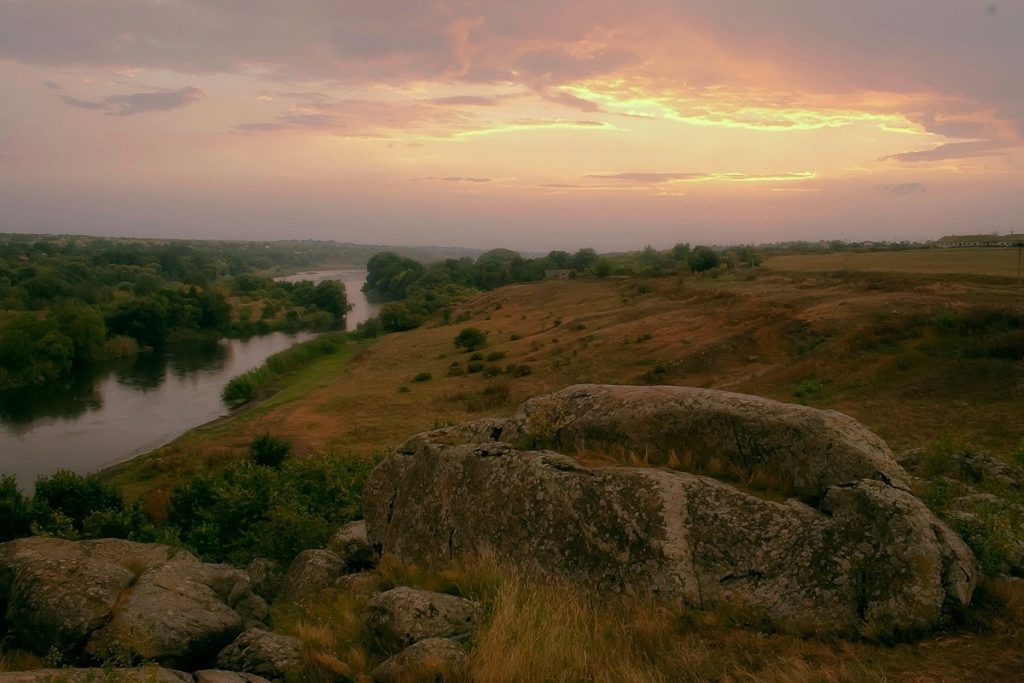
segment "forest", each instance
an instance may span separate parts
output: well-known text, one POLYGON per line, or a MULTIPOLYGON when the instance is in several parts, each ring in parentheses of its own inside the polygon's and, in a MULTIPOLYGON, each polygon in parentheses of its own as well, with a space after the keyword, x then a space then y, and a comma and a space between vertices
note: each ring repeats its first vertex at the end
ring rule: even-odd
POLYGON ((342 323, 349 306, 343 285, 337 282, 277 282, 272 276, 327 262, 339 262, 348 256, 342 245, 327 243, 249 243, 164 241, 5 235, 0 238, 0 390, 66 378, 76 368, 178 343, 264 333, 276 330, 333 329, 342 323))

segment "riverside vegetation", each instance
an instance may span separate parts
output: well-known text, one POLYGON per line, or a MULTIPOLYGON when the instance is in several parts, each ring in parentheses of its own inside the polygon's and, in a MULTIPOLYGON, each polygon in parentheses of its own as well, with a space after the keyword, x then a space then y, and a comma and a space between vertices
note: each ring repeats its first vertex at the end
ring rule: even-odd
MULTIPOLYGON (((471 673, 479 680, 785 680, 792 681, 979 680, 1011 677, 1024 666, 1024 589, 1012 575, 1021 572, 1022 449, 1020 430, 1008 419, 1022 385, 1024 315, 1010 281, 979 274, 940 277, 926 274, 773 270, 770 257, 762 268, 719 266, 695 276, 677 259, 671 275, 607 278, 581 270, 576 280, 513 285, 478 294, 464 292, 421 314, 418 328, 372 341, 349 339, 342 354, 323 355, 283 375, 280 392, 224 423, 189 435, 161 450, 103 475, 106 484, 76 479, 76 486, 122 496, 110 516, 134 517, 167 540, 192 546, 205 557, 243 563, 262 543, 283 563, 303 547, 322 547, 333 525, 359 515, 359 491, 374 462, 413 433, 486 415, 507 416, 524 399, 578 382, 712 386, 841 410, 863 421, 895 447, 918 495, 967 540, 986 574, 972 605, 937 635, 891 643, 865 633, 851 640, 803 636, 731 610, 677 610, 649 600, 594 599, 579 587, 559 581, 537 582, 486 559, 430 570, 385 557, 371 581, 376 588, 410 585, 469 597, 483 604, 483 622, 469 645, 471 673), (254 434, 267 430, 291 443, 294 454, 276 468, 252 463, 248 453, 254 434), (458 349, 453 341, 466 327, 481 331, 486 342, 480 350, 458 349), (334 480, 336 507, 320 507, 313 489, 334 480), (193 528, 180 524, 180 510, 215 509, 193 528), (289 519, 284 511, 312 493, 309 516, 289 519), (475 363, 496 372, 449 372, 475 363), (261 491, 262 503, 245 505, 249 490, 261 491), (307 535, 290 529, 304 524, 314 531, 307 535), (519 375, 508 368, 525 366, 533 372, 519 375)), ((333 587, 313 601, 280 601, 272 607, 274 629, 300 637, 307 679, 359 680, 383 657, 366 626, 367 596, 333 587)), ((26 501, 7 483, 5 503, 41 532, 63 516, 46 512, 46 496, 26 501)), ((616 453, 591 452, 592 464, 662 465, 691 471, 696 465, 683 459, 658 464, 629 449, 616 453)), ((772 481, 756 478, 745 483, 754 490, 773 490, 772 481)), ((10 652, 6 660, 23 667, 27 655, 10 652)), ((84 538, 102 517, 72 532, 84 538)), ((430 299, 412 288, 401 301, 430 299)), ((729 480, 730 471, 705 472, 729 480)))

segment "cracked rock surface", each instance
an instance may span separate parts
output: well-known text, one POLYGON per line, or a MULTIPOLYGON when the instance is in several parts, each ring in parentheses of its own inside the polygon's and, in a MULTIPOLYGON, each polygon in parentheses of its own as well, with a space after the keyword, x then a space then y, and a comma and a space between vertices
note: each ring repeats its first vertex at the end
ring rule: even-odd
POLYGON ((457 557, 487 554, 535 575, 567 578, 598 591, 655 596, 698 607, 735 606, 785 628, 852 634, 867 628, 877 634, 921 631, 939 626, 952 607, 969 604, 978 576, 976 561, 967 546, 907 489, 908 477, 881 439, 849 416, 737 394, 689 388, 580 385, 527 402, 508 420, 487 419, 414 436, 373 471, 363 496, 368 538, 376 553, 391 553, 406 562, 442 568, 457 557), (676 469, 645 467, 587 467, 569 452, 587 460, 672 464, 676 469), (768 481, 753 494, 749 484, 768 481), (693 472, 714 472, 718 479, 693 472))

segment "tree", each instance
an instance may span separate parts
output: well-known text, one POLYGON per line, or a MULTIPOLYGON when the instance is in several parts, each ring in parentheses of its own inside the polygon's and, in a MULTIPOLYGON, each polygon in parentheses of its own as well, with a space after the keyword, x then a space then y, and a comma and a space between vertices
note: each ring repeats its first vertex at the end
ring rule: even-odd
POLYGON ((589 271, 598 259, 598 257, 594 249, 590 248, 582 248, 575 253, 572 262, 572 268, 581 273, 585 273, 589 271))
POLYGON ((342 320, 350 308, 344 285, 337 281, 331 280, 325 280, 315 287, 312 298, 313 303, 321 310, 330 313, 337 322, 342 320))
POLYGON ((693 272, 704 272, 712 269, 718 267, 720 259, 717 253, 708 247, 704 246, 697 246, 690 254, 687 258, 687 264, 693 272))
POLYGON ((468 352, 476 350, 483 347, 486 343, 486 333, 477 328, 464 328, 455 338, 454 343, 457 348, 461 348, 468 352))

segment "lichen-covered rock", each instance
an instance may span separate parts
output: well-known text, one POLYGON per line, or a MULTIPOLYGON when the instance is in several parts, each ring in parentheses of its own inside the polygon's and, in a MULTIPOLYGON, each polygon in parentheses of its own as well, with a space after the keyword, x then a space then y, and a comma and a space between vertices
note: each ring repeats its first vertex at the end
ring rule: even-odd
POLYGON ((202 670, 194 673, 195 683, 270 683, 269 680, 258 675, 241 672, 218 670, 213 669, 211 670, 202 670))
POLYGON ((0 673, 0 683, 193 683, 193 677, 186 673, 153 666, 133 669, 108 669, 85 668, 79 669, 68 668, 54 669, 42 669, 22 672, 0 673))
POLYGON ((378 665, 370 674, 375 683, 402 683, 408 681, 454 681, 467 679, 468 659, 463 648, 451 639, 443 638, 428 638, 414 644, 378 665))
POLYGON ((248 629, 217 656, 217 665, 228 670, 251 673, 273 679, 283 679, 296 675, 301 666, 301 645, 298 638, 258 629, 248 629))
POLYGON ((110 622, 91 636, 85 651, 101 660, 110 654, 129 652, 145 659, 178 666, 208 661, 243 630, 246 620, 233 606, 252 597, 248 578, 243 572, 227 566, 202 563, 191 556, 173 560, 140 576, 132 590, 124 597, 110 622))
POLYGON ((490 424, 490 437, 523 448, 549 448, 565 453, 637 454, 653 466, 676 462, 698 469, 718 466, 748 477, 762 470, 782 477, 791 494, 808 502, 818 500, 830 484, 866 478, 879 479, 904 488, 909 484, 906 472, 897 464, 890 449, 876 434, 845 414, 741 394, 688 387, 579 385, 525 402, 511 419, 490 424))
POLYGON ((246 568, 246 572, 250 579, 253 593, 258 595, 268 602, 272 602, 276 597, 279 590, 283 576, 283 572, 278 562, 265 558, 255 558, 246 568))
POLYGON ((486 420, 415 436, 372 471, 363 500, 369 539, 375 550, 414 563, 442 568, 457 557, 486 554, 536 574, 568 578, 596 590, 660 596, 694 606, 730 605, 758 613, 782 627, 844 633, 868 629, 875 633, 910 632, 937 626, 950 606, 968 604, 978 575, 972 552, 913 495, 898 485, 907 478, 879 438, 846 416, 729 393, 661 387, 582 387, 529 401, 509 421, 486 420), (550 451, 517 450, 506 438, 524 444, 532 440, 572 444, 575 451, 606 453, 618 442, 654 461, 672 448, 681 462, 728 461, 747 473, 768 465, 796 498, 783 502, 753 495, 716 479, 680 471, 627 467, 587 468, 570 456, 550 451))
POLYGON ((372 554, 367 540, 365 520, 357 520, 346 524, 337 530, 329 542, 329 549, 333 551, 340 556, 345 564, 347 570, 353 571, 365 568, 372 564, 372 554))
POLYGON ((278 600, 299 601, 317 598, 322 591, 335 587, 340 576, 345 573, 345 564, 343 559, 332 551, 324 549, 303 550, 292 562, 282 581, 278 595, 278 600))
POLYGON ((460 639, 469 636, 476 623, 477 605, 471 601, 454 596, 404 587, 399 587, 374 596, 369 601, 368 625, 382 649, 387 652, 397 652, 417 642, 430 638, 445 638, 460 639))
POLYGON ((228 566, 202 563, 189 553, 165 546, 108 539, 76 542, 51 538, 28 538, 0 545, 0 604, 7 607, 1 618, 15 644, 45 655, 54 646, 71 662, 84 654, 94 659, 135 656, 186 669, 210 659, 239 634, 246 622, 257 622, 268 614, 266 603, 252 593, 247 575, 228 566))

